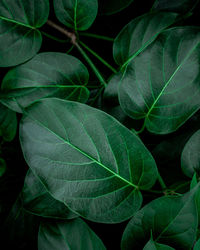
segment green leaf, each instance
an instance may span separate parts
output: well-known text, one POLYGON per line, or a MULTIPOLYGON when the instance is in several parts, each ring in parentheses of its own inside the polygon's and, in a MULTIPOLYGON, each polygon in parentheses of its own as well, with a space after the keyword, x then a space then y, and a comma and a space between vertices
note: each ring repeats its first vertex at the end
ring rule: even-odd
POLYGON ((52 249, 57 250, 65 249, 78 250, 104 250, 106 249, 99 237, 94 233, 84 221, 79 218, 73 220, 62 222, 41 223, 38 236, 38 250, 48 250, 52 249))
POLYGON ((195 174, 193 173, 198 173, 196 174, 200 175, 200 153, 199 155, 200 149, 200 129, 193 134, 186 144, 183 150, 181 157, 181 166, 183 171, 185 175, 191 178, 195 174))
POLYGON ((63 202, 71 209, 86 218, 93 221, 109 223, 114 223, 123 221, 131 217, 141 206, 142 198, 140 191, 137 189, 148 189, 154 185, 157 177, 157 169, 154 159, 138 137, 122 125, 112 117, 101 111, 80 103, 73 102, 52 98, 48 98, 39 101, 32 105, 26 110, 26 114, 22 120, 20 130, 20 139, 25 159, 33 171, 40 179, 54 198, 63 202))
POLYGON ((95 19, 97 14, 98 6, 98 1, 96 0, 70 0, 72 1, 64 0, 54 0, 54 8, 56 16, 60 22, 67 26, 68 27, 76 31, 81 29, 81 31, 86 30, 91 26, 95 19))
POLYGON ((134 0, 116 0, 118 1, 114 0, 100 0, 98 1, 99 7, 99 14, 104 15, 109 15, 119 12, 129 6, 134 0))
POLYGON ((155 0, 154 4, 152 8, 154 10, 162 10, 175 12, 185 14, 183 13, 189 12, 196 6, 199 1, 200 0, 180 0, 176 1, 172 0, 155 0))
POLYGON ((137 119, 145 118, 145 124, 147 129, 151 132, 158 134, 166 134, 175 131, 197 111, 200 107, 199 69, 200 51, 200 29, 197 27, 191 27, 176 27, 163 32, 154 43, 150 45, 147 49, 133 60, 127 67, 119 87, 119 99, 122 109, 131 117, 137 119))
POLYGON ((0 177, 2 177, 6 170, 6 164, 5 160, 0 157, 0 177))
POLYGON ((160 33, 174 22, 177 16, 178 15, 174 13, 161 12, 157 13, 149 13, 138 17, 133 20, 124 27, 120 32, 116 38, 114 42, 113 49, 113 55, 115 60, 118 65, 125 66, 135 58, 139 54, 153 42, 160 33))
MULTIPOLYGON (((199 189, 196 193, 195 199, 196 199, 197 210, 198 214, 198 225, 200 225, 200 191, 199 189)), ((199 180, 197 178, 196 172, 193 176, 192 180, 190 184, 190 189, 192 189, 197 185, 199 180)))
POLYGON ((0 103, 0 136, 2 136, 5 141, 12 141, 14 138, 16 134, 17 126, 17 120, 16 113, 6 107, 0 103))
POLYGON ((196 237, 197 228, 198 224, 198 218, 195 200, 195 196, 199 188, 199 184, 193 189, 187 193, 182 196, 165 196, 154 200, 138 211, 130 221, 127 226, 124 232, 122 239, 122 250, 142 249, 145 244, 149 238, 152 230, 153 239, 157 243, 168 244, 170 241, 170 245, 176 249, 187 250, 191 248, 193 244, 196 237))
POLYGON ((199 250, 200 248, 200 238, 195 244, 193 250, 199 250))
POLYGON ((151 238, 147 243, 143 249, 144 250, 175 250, 175 249, 169 246, 161 244, 154 242, 151 238))
POLYGON ((44 186, 37 177, 33 174, 31 170, 29 170, 26 176, 22 193, 21 197, 23 202, 23 207, 29 212, 36 215, 49 218, 66 219, 71 219, 77 217, 77 215, 70 210, 64 204, 59 201, 54 199, 49 193, 44 186))
POLYGON ((4 78, 2 84, 1 101, 11 109, 17 112, 23 112, 22 108, 26 107, 36 100, 46 97, 56 97, 64 99, 86 102, 89 96, 89 90, 83 85, 87 84, 89 76, 87 69, 78 59, 69 55, 63 53, 49 52, 45 52, 37 55, 31 60, 24 64, 10 70, 4 78))
POLYGON ((41 46, 42 42, 42 37, 40 31, 36 28, 40 28, 46 21, 48 17, 49 11, 49 0, 1 0, 0 3, 0 67, 7 67, 17 65, 22 63, 28 60, 34 56, 39 50, 41 46))

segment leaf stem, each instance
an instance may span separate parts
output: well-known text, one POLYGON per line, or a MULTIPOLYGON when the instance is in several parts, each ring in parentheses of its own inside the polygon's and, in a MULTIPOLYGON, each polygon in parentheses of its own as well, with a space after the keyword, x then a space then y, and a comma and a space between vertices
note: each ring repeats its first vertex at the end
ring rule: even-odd
POLYGON ((77 42, 75 45, 75 46, 79 51, 85 59, 92 69, 102 85, 104 85, 105 88, 107 85, 107 84, 103 77, 99 71, 91 60, 85 52, 80 46, 77 42))
POLYGON ((79 45, 80 44, 93 55, 106 66, 114 73, 117 73, 117 70, 114 68, 107 62, 94 51, 90 48, 84 43, 81 41, 79 41, 79 45))
POLYGON ((112 42, 116 39, 112 38, 109 37, 96 34, 83 32, 80 32, 80 36, 92 37, 93 38, 100 39, 112 42))
POLYGON ((42 34, 47 37, 58 42, 63 43, 70 42, 67 40, 60 39, 47 33, 43 31, 41 31, 42 34))
POLYGON ((163 190, 167 189, 167 187, 164 181, 159 172, 158 173, 158 177, 157 177, 160 184, 163 190))
POLYGON ((146 124, 145 120, 144 122, 141 129, 139 131, 135 131, 138 136, 140 134, 144 131, 146 124))

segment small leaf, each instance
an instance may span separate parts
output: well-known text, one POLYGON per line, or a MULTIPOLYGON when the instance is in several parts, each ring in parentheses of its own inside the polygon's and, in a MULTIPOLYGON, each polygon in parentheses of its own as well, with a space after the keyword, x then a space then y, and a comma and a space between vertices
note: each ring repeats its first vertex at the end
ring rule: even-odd
POLYGON ((14 138, 16 134, 17 126, 17 120, 16 113, 6 107, 0 103, 0 136, 2 136, 5 141, 12 141, 14 138))
POLYGON ((157 13, 150 13, 138 17, 133 20, 124 27, 115 39, 113 47, 113 52, 114 58, 117 64, 121 65, 122 67, 126 65, 130 62, 139 54, 153 42, 160 33, 174 22, 177 16, 178 15, 174 13, 170 13, 161 12, 157 13))
POLYGON ((89 227, 84 221, 79 218, 73 220, 62 222, 54 222, 44 223, 46 222, 41 223, 38 236, 38 250, 48 250, 52 249, 57 250, 65 249, 78 250, 104 250, 106 249, 102 242, 99 238, 89 227))
POLYGON ((161 244, 154 242, 151 238, 147 243, 143 249, 144 250, 175 250, 175 249, 169 246, 162 244, 161 244))
POLYGON ((134 0, 116 0, 118 1, 114 0, 98 0, 99 6, 99 13, 102 15, 109 15, 119 12, 129 6, 134 0))
POLYGON ((0 177, 2 177, 6 170, 6 164, 5 160, 0 157, 0 177))
POLYGON ((77 215, 67 208, 64 204, 59 201, 54 199, 49 193, 44 186, 37 177, 33 174, 31 170, 29 170, 26 176, 22 193, 21 197, 23 202, 23 207, 29 212, 36 215, 49 218, 66 219, 71 219, 77 217, 77 215))
POLYGON ((199 250, 200 248, 200 238, 195 244, 193 250, 199 250))
POLYGON ((83 85, 87 84, 89 76, 87 69, 78 59, 69 55, 63 53, 49 52, 45 52, 37 55, 32 60, 9 71, 4 78, 2 84, 1 101, 11 109, 17 112, 22 112, 22 108, 25 108, 33 102, 41 98, 54 96, 55 97, 83 102, 86 102, 89 96, 89 90, 83 85))
POLYGON ((199 76, 200 70, 199 66, 200 56, 200 29, 197 27, 191 27, 176 27, 163 32, 151 45, 131 62, 127 67, 119 87, 119 99, 122 109, 131 117, 137 119, 145 118, 145 123, 146 127, 150 132, 158 134, 166 134, 175 131, 195 113, 200 107, 200 99, 199 76))
POLYGON ((74 30, 86 30, 91 26, 95 19, 97 14, 98 6, 98 1, 96 0, 70 0, 72 1, 64 0, 54 0, 54 7, 56 16, 61 23, 74 30))
POLYGON ((200 0, 180 0, 176 1, 172 0, 155 0, 154 4, 152 8, 154 10, 162 10, 175 12, 184 14, 185 13, 190 12, 196 5, 199 1, 200 0))
POLYGON ((196 174, 200 175, 200 153, 199 155, 200 149, 200 129, 193 134, 186 144, 183 150, 181 157, 181 166, 183 171, 185 175, 191 178, 195 174, 193 173, 198 173, 196 174))
POLYGON ((199 188, 198 184, 194 189, 182 196, 177 197, 173 196, 169 197, 165 196, 154 200, 138 211, 130 221, 127 226, 124 232, 122 240, 122 250, 135 249, 142 249, 145 243, 149 239, 151 231, 152 231, 153 238, 156 243, 168 244, 168 243, 176 249, 180 249, 187 250, 191 248, 193 244, 196 237, 197 228, 198 224, 198 218, 195 200, 195 196, 199 188))
POLYGON ((93 221, 109 223, 121 222, 131 217, 141 206, 142 198, 140 191, 137 189, 148 189, 154 185, 157 177, 157 170, 155 162, 153 158, 138 137, 112 117, 101 111, 80 103, 73 102, 52 98, 48 98, 39 101, 32 105, 26 110, 26 114, 21 122, 20 135, 21 144, 25 158, 27 162, 33 171, 40 179, 49 191, 53 197, 65 203, 71 209, 82 216, 93 221))
POLYGON ((40 31, 36 29, 39 28, 46 22, 49 14, 49 0, 1 0, 0 3, 0 67, 7 67, 17 65, 26 61, 34 56, 39 50, 41 46, 42 41, 42 37, 40 31))

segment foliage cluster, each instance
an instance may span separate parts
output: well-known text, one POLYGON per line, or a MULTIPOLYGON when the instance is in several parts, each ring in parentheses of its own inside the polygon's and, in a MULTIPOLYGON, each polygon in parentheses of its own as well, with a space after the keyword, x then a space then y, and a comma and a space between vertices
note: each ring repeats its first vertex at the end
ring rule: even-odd
POLYGON ((141 250, 200 249, 199 227, 200 223, 200 124, 200 29, 194 18, 199 12, 199 0, 157 0, 151 1, 111 0, 0 0, 0 60, 1 74, 0 107, 0 231, 3 241, 14 249, 65 250, 63 249, 98 250, 104 249, 141 250))

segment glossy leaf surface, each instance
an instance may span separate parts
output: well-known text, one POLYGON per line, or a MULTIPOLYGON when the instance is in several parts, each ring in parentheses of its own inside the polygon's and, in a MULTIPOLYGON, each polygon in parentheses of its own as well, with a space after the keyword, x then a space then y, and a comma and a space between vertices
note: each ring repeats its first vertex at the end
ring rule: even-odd
POLYGON ((39 179, 35 176, 34 175, 31 170, 29 170, 26 176, 22 193, 21 197, 23 202, 23 207, 29 212, 36 215, 49 218, 67 219, 71 219, 77 217, 77 215, 67 208, 64 204, 59 201, 54 199, 46 189, 39 179))
POLYGON ((87 69, 78 59, 69 55, 62 53, 49 52, 45 53, 40 53, 31 60, 26 63, 15 68, 9 71, 3 80, 1 90, 2 96, 1 101, 11 109, 21 113, 23 108, 24 108, 31 104, 32 102, 45 97, 57 97, 63 99, 73 100, 82 102, 86 102, 89 96, 89 92, 85 85, 87 84, 89 76, 87 69))
POLYGON ((200 29, 197 27, 176 27, 163 32, 156 41, 152 44, 142 53, 133 60, 127 67, 119 88, 119 98, 120 104, 126 113, 131 117, 137 119, 145 118, 145 124, 147 129, 151 132, 159 134, 166 134, 176 130, 200 108, 200 99, 199 76, 200 70, 199 66, 200 52, 200 29))
POLYGON ((14 138, 16 134, 17 126, 17 120, 16 113, 9 109, 5 106, 0 103, 0 136, 2 136, 5 141, 12 141, 14 138))
POLYGON ((41 46, 42 40, 41 32, 36 29, 40 27, 46 22, 49 12, 49 0, 2 0, 0 3, 0 67, 5 67, 17 65, 26 61, 34 56, 39 50, 41 46))
POLYGON ((185 13, 191 11, 195 5, 200 1, 198 0, 181 0, 177 1, 171 0, 155 0, 154 4, 152 8, 154 10, 162 10, 171 11, 179 13, 185 13))
POLYGON ((142 197, 138 188, 145 189, 152 187, 156 180, 157 176, 157 169, 154 160, 149 152, 137 136, 131 132, 112 117, 101 111, 80 103, 65 101, 52 98, 48 98, 37 102, 26 110, 26 114, 21 124, 20 132, 21 144, 25 158, 27 162, 33 171, 41 180, 52 195, 57 199, 65 203, 74 211, 86 218, 95 221, 110 223, 120 222, 129 218, 141 207, 142 197))
POLYGON ((130 221, 127 226, 123 235, 122 242, 122 250, 135 249, 141 249, 149 239, 152 230, 152 235, 155 242, 163 244, 169 244, 176 249, 183 249, 187 250, 191 248, 194 242, 196 235, 198 223, 198 218, 196 206, 195 201, 195 196, 198 191, 199 186, 197 186, 189 192, 184 195, 179 197, 167 196, 162 197, 154 200, 138 211, 130 221))
POLYGON ((199 175, 200 175, 200 129, 193 134, 186 144, 183 150, 181 158, 181 166, 183 171, 188 177, 192 177, 193 176, 195 172, 199 175))
POLYGON ((89 250, 106 250, 102 242, 99 238, 89 227, 84 221, 79 218, 75 219, 64 222, 57 222, 41 223, 39 231, 38 240, 38 250, 47 250, 51 249, 58 250, 65 249, 84 250, 88 249, 89 250))
POLYGON ((86 0, 88 1, 82 0, 70 0, 72 1, 64 0, 54 0, 54 8, 56 16, 61 23, 74 30, 85 30, 89 28, 91 26, 95 19, 97 14, 98 6, 98 1, 96 0, 86 0))
POLYGON ((124 9, 130 5, 134 0, 117 0, 119 1, 113 0, 98 0, 99 6, 99 13, 105 15, 110 15, 118 12, 124 9))
POLYGON ((160 33, 174 22, 177 16, 178 15, 174 13, 161 12, 154 14, 155 13, 146 14, 137 18, 133 20, 124 27, 115 39, 113 47, 113 52, 114 58, 117 64, 124 66, 130 62, 139 54, 153 42, 160 33))

